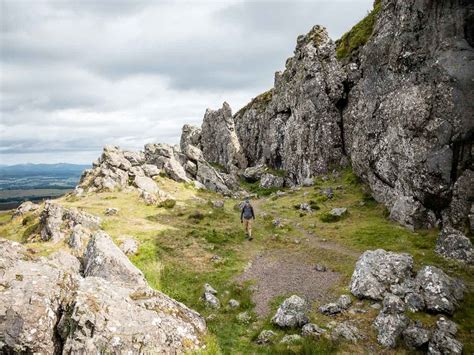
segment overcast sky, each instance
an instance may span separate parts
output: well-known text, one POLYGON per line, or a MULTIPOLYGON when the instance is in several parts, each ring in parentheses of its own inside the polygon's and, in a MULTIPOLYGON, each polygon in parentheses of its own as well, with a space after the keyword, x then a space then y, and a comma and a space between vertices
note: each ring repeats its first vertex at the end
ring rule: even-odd
POLYGON ((286 58, 292 55, 297 36, 306 33, 315 23, 327 27, 332 38, 336 39, 364 16, 372 6, 373 0, 245 1, 193 1, 41 0, 0 0, 1 51, 0 56, 0 164, 73 162, 88 163, 97 158, 103 145, 110 144, 137 150, 149 142, 178 143, 183 123, 200 125, 206 108, 219 108, 227 100, 235 112, 253 97, 273 86, 274 71, 283 69, 286 58))

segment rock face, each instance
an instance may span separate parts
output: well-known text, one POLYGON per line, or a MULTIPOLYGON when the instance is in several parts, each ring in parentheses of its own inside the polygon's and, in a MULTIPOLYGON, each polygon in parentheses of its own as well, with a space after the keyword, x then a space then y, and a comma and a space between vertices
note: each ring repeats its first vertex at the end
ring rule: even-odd
POLYGON ((257 97, 234 116, 237 134, 250 166, 263 163, 275 168, 286 170, 290 179, 300 183, 306 178, 327 171, 330 164, 339 164, 343 155, 343 145, 339 127, 341 116, 337 106, 343 95, 343 82, 345 74, 335 56, 335 46, 328 36, 326 30, 316 25, 307 35, 298 37, 294 58, 288 58, 284 72, 276 72, 274 89, 257 97))
POLYGON ((157 291, 150 289, 144 280, 140 278, 141 272, 133 266, 115 245, 108 245, 110 238, 102 235, 93 238, 89 243, 86 260, 86 273, 82 276, 80 262, 76 257, 64 252, 59 252, 48 257, 32 259, 20 244, 0 238, 0 290, 0 353, 43 353, 47 354, 94 353, 106 351, 116 353, 181 353, 198 349, 202 344, 200 339, 206 331, 205 322, 197 313, 157 291), (92 264, 101 264, 107 272, 100 272, 92 268, 92 264), (95 257, 96 263, 90 263, 95 257), (123 272, 127 277, 119 276, 123 272))
POLYGON ((372 37, 351 63, 363 75, 361 79, 350 84, 355 86, 349 92, 347 104, 343 111, 345 147, 351 158, 354 171, 370 185, 375 198, 388 206, 392 211, 392 217, 415 228, 427 226, 427 217, 434 212, 439 216, 440 211, 449 206, 455 182, 472 163, 472 143, 474 107, 469 99, 473 93, 474 57, 472 34, 472 9, 461 1, 432 3, 428 1, 384 0, 381 6, 372 37))
POLYGON ((209 162, 221 164, 229 171, 233 171, 234 167, 245 168, 247 163, 235 131, 235 125, 230 106, 224 101, 223 107, 215 111, 208 109, 205 114, 202 125, 201 132, 201 145, 204 158, 209 162))
POLYGON ((89 231, 99 229, 101 221, 101 219, 86 212, 78 210, 74 208, 67 209, 52 201, 46 201, 44 208, 40 216, 40 221, 41 229, 40 236, 43 241, 59 242, 65 238, 66 234, 71 233, 75 235, 70 240, 71 246, 79 247, 78 240, 79 235, 76 233, 84 234, 88 234, 89 231), (77 228, 76 226, 81 226, 77 228))

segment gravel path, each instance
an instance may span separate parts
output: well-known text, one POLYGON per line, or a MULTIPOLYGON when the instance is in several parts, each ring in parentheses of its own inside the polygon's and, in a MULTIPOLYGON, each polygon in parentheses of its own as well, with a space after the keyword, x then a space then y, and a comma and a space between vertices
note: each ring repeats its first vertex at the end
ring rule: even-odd
POLYGON ((252 280, 256 281, 256 288, 253 293, 253 300, 256 304, 255 311, 259 317, 263 317, 267 316, 270 310, 270 301, 278 295, 287 295, 296 294, 311 302, 315 301, 326 302, 330 301, 330 289, 340 278, 339 274, 331 271, 319 272, 315 270, 315 264, 308 264, 303 261, 300 253, 292 253, 286 250, 277 250, 266 252, 257 256, 252 263, 250 263, 245 272, 237 278, 238 283, 248 280, 252 280))

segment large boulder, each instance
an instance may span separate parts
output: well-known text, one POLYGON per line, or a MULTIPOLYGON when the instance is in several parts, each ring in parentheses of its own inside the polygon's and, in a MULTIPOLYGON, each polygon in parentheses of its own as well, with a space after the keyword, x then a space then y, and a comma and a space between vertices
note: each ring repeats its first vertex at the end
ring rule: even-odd
POLYGON ((31 258, 24 247, 17 243, 0 238, 0 352, 5 354, 16 353, 168 353, 184 353, 196 351, 203 346, 202 340, 206 331, 206 325, 202 317, 182 304, 157 291, 150 289, 127 259, 109 239, 97 232, 85 253, 84 278, 80 273, 82 269, 78 259, 65 252, 57 252, 49 257, 31 258))
POLYGON ((26 255, 26 250, 16 243, 0 239, 0 286, 0 338, 0 352, 5 354, 14 353, 36 353, 53 354, 60 350, 60 344, 54 335, 54 329, 61 315, 61 304, 69 302, 70 292, 75 289, 78 281, 79 261, 75 258, 69 255, 70 260, 63 259, 64 268, 45 258, 37 260, 30 260, 26 255))
POLYGON ((17 217, 22 216, 27 213, 30 212, 38 210, 40 206, 30 201, 25 201, 18 206, 13 214, 13 218, 17 217))
POLYGON ((296 295, 292 295, 292 296, 286 299, 279 307, 276 313, 272 319, 272 323, 280 327, 285 328, 290 328, 301 327, 306 324, 309 323, 309 319, 306 314, 308 310, 308 306, 305 300, 296 295))
POLYGON ((261 165, 254 166, 246 168, 243 173, 243 177, 248 181, 251 182, 255 182, 261 179, 264 174, 268 171, 268 167, 265 167, 267 166, 261 164, 261 165))
POLYGON ((83 257, 83 262, 84 268, 83 273, 85 277, 94 276, 103 278, 110 282, 126 284, 127 285, 140 286, 147 285, 142 272, 136 268, 105 232, 101 231, 97 231, 90 239, 83 257))
POLYGON ((40 217, 40 223, 42 227, 40 234, 41 234, 41 239, 44 241, 52 240, 54 242, 58 242, 64 238, 64 234, 61 230, 63 219, 64 210, 62 206, 54 202, 50 201, 46 201, 45 205, 40 217))
POLYGON ((449 276, 440 269, 433 266, 424 266, 418 273, 416 277, 416 283, 420 288, 420 292, 423 296, 427 311, 453 314, 459 303, 463 298, 465 288, 462 282, 449 276))
POLYGON ((149 177, 145 176, 136 176, 134 180, 134 183, 136 187, 143 191, 145 191, 150 194, 157 195, 159 194, 160 190, 157 184, 154 180, 149 177))
POLYGON ((225 195, 231 195, 231 191, 226 184, 226 182, 221 174, 215 169, 206 162, 198 162, 197 167, 197 173, 196 177, 197 181, 204 185, 208 189, 215 192, 219 192, 225 195))
POLYGON ((201 344, 199 337, 205 330, 205 323, 199 315, 188 309, 183 305, 173 301, 159 292, 145 289, 133 290, 121 285, 104 283, 103 279, 96 277, 87 277, 80 282, 72 308, 69 312, 63 314, 58 326, 58 331, 64 343, 63 353, 99 353, 105 351, 112 353, 183 353, 198 348, 201 344))
POLYGON ((368 251, 364 252, 357 262, 354 272, 351 279, 351 291, 354 296, 361 298, 367 298, 375 300, 382 300, 386 292, 390 290, 390 286, 394 284, 400 284, 406 279, 412 277, 413 269, 413 258, 407 254, 399 254, 379 249, 374 251, 368 251))
POLYGON ((260 187, 265 188, 282 188, 284 185, 284 178, 280 176, 276 176, 271 174, 265 173, 266 174, 262 175, 260 183, 260 187))

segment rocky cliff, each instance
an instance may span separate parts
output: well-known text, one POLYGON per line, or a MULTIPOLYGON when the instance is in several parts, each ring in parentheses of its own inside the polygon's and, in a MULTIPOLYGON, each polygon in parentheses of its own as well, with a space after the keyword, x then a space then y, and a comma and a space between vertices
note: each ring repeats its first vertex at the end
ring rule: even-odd
POLYGON ((474 4, 464 0, 436 2, 425 0, 383 0, 375 2, 375 10, 335 44, 322 26, 314 26, 308 34, 298 37, 293 57, 288 59, 284 71, 275 73, 274 88, 253 99, 250 103, 233 115, 227 102, 221 109, 206 111, 201 128, 185 125, 179 148, 156 143, 147 145, 143 153, 122 152, 117 148, 107 148, 93 170, 85 173, 80 185, 88 191, 138 185, 136 175, 150 176, 150 167, 178 181, 193 182, 198 186, 229 195, 238 187, 237 179, 246 176, 245 169, 263 166, 284 172, 285 182, 270 176, 268 180, 289 186, 306 183, 309 179, 337 168, 351 165, 355 173, 368 184, 375 199, 387 207, 392 219, 411 229, 442 227, 437 250, 445 256, 471 260, 472 250, 471 243, 465 234, 473 231, 474 207, 473 143, 474 133, 474 69, 473 28, 474 4))
MULTIPOLYGON (((446 235, 458 245, 470 245, 470 241, 461 234, 472 229, 474 190, 473 164, 474 108, 472 101, 474 95, 473 4, 464 0, 436 2, 426 0, 418 1, 385 0, 376 2, 376 8, 371 15, 374 20, 367 43, 337 59, 335 45, 322 27, 316 26, 306 35, 298 38, 294 56, 288 59, 285 71, 276 73, 274 88, 259 96, 234 115, 235 127, 249 166, 261 164, 287 171, 287 184, 300 183, 306 178, 329 171, 332 167, 343 166, 350 162, 355 173, 370 186, 374 198, 388 207, 392 219, 411 229, 442 226, 444 231, 440 236, 440 244, 446 245, 446 235)), ((459 253, 440 246, 439 250, 448 257, 459 253)))

